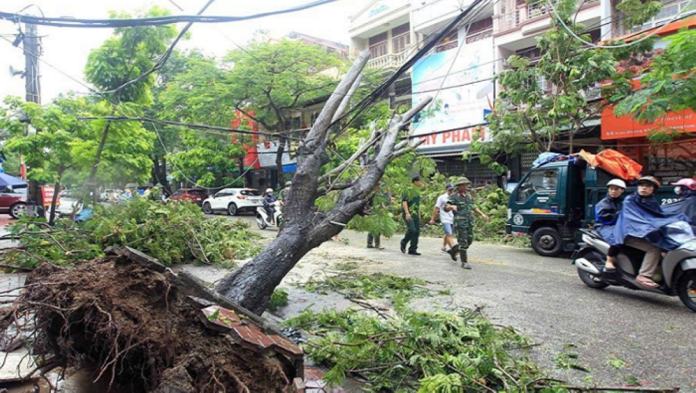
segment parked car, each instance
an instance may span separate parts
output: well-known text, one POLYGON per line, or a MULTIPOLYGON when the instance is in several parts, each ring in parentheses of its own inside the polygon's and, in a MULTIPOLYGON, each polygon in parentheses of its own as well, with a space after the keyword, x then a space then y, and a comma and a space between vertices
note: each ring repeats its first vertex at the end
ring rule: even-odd
POLYGON ((80 212, 83 207, 82 203, 79 199, 75 193, 70 190, 63 190, 59 195, 59 202, 56 208, 56 213, 58 216, 65 217, 71 216, 80 212))
POLYGON ((0 188, 0 213, 9 213, 10 217, 17 218, 26 211, 27 201, 27 188, 18 188, 14 189, 10 188, 0 188))
POLYGON ((262 197, 258 190, 247 188, 227 188, 219 191, 213 196, 209 197, 203 201, 202 208, 205 214, 212 214, 216 212, 225 212, 232 216, 236 215, 240 212, 245 211, 255 211, 258 206, 263 206, 263 202, 262 197))
POLYGON ((204 200, 209 197, 207 190, 200 188, 192 188, 190 189, 180 189, 176 191, 168 198, 169 200, 188 201, 197 204, 198 206, 202 206, 204 200))

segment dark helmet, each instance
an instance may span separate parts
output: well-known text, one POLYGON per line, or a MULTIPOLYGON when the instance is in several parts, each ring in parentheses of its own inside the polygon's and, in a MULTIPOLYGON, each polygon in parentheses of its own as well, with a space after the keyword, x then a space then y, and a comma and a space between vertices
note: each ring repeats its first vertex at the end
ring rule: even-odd
POLYGON ((644 183, 648 183, 652 185, 657 189, 661 186, 661 184, 659 180, 653 176, 644 176, 639 179, 638 180, 638 184, 644 183))

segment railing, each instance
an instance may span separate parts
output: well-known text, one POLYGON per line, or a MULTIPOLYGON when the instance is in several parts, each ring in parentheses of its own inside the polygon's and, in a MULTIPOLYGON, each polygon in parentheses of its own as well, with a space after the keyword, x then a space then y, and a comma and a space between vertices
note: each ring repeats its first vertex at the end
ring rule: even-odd
POLYGON ((367 66, 368 68, 388 69, 397 68, 401 66, 407 58, 407 56, 410 52, 408 48, 406 50, 400 53, 394 54, 388 54, 384 56, 377 57, 368 61, 367 66))
MULTIPOLYGON (((508 5, 512 10, 504 12, 498 17, 498 27, 497 32, 501 32, 514 29, 525 21, 548 15, 551 10, 547 0, 540 0, 518 6, 517 6, 515 1, 509 1, 508 5)), ((586 0, 581 4, 585 5, 599 2, 599 0, 586 0)))

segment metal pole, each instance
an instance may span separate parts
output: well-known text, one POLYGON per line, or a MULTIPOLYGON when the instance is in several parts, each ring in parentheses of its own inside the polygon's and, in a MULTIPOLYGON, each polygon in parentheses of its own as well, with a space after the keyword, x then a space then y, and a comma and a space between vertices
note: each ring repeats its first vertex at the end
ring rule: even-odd
MULTIPOLYGON (((38 37, 37 26, 32 24, 25 24, 25 35, 23 40, 23 44, 25 59, 25 79, 26 101, 41 104, 40 76, 39 67, 40 46, 38 37)), ((35 212, 43 212, 42 203, 40 196, 38 185, 36 182, 30 179, 29 181, 27 210, 29 215, 33 216, 35 212)), ((27 124, 26 135, 27 137, 32 124, 27 124)))

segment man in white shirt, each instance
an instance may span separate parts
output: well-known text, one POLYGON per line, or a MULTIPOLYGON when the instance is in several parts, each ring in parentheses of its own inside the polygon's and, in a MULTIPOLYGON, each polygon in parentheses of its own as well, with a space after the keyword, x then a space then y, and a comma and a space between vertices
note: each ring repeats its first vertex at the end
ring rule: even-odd
POLYGON ((451 195, 454 192, 455 188, 450 182, 446 186, 446 192, 438 197, 429 225, 435 225, 436 216, 439 215, 445 234, 441 251, 449 253, 453 261, 457 261, 457 247, 454 243, 453 233, 454 229, 453 225, 454 221, 454 215, 452 211, 446 212, 444 208, 451 195), (447 248, 449 246, 449 251, 447 248))

